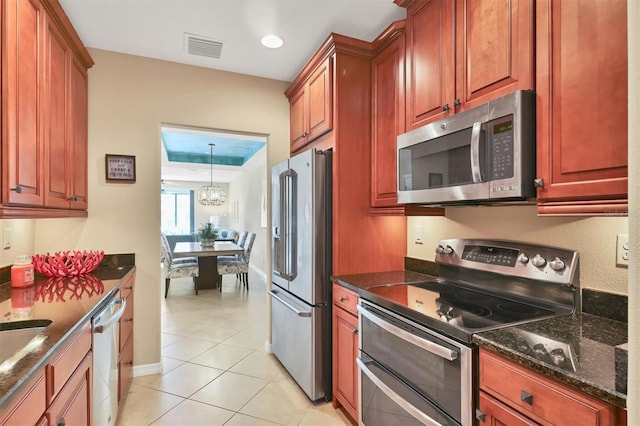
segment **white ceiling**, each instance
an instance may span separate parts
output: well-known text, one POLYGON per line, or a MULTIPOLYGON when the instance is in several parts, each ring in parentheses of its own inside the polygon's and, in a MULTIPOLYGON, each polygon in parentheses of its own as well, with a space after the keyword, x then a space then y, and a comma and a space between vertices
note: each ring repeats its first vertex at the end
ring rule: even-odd
MULTIPOLYGON (((83 42, 88 47, 152 58, 284 81, 292 81, 331 32, 371 41, 392 22, 406 16, 405 9, 395 5, 392 0, 59 0, 83 42), (216 59, 185 53, 184 33, 208 38, 223 43, 220 59, 216 59), (260 45, 260 38, 273 32, 285 40, 281 49, 270 49, 260 45)), ((162 179, 170 180, 209 181, 210 168, 199 165, 183 168, 167 167, 164 149, 162 179)), ((244 168, 228 166, 214 166, 214 181, 231 182, 244 168)), ((243 167, 255 167, 255 161, 266 161, 266 154, 262 153, 243 167)))
POLYGON ((394 20, 402 19, 406 14, 404 9, 395 5, 392 0, 59 0, 85 45, 89 47, 285 81, 292 81, 309 59, 331 32, 371 41, 394 20), (184 47, 184 32, 223 42, 221 58, 216 59, 186 54, 184 47), (273 32, 285 40, 281 49, 270 49, 260 45, 260 38, 273 32))

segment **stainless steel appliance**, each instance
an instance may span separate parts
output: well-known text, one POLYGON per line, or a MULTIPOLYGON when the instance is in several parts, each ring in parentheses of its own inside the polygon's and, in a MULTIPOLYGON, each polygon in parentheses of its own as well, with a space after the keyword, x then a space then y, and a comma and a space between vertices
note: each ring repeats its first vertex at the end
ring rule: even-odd
MULTIPOLYGON (((441 241, 436 250, 436 261, 439 265, 439 275, 431 280, 366 288, 359 305, 360 356, 357 362, 360 367, 360 424, 370 426, 396 424, 473 425, 477 392, 477 349, 472 342, 473 333, 571 313, 579 308, 578 252, 570 250, 508 241, 451 239, 441 241)), ((558 359, 573 358, 574 353, 560 354, 563 349, 554 347, 558 359)), ((536 350, 546 350, 544 344, 536 350)))
POLYGON ((119 348, 118 343, 119 327, 118 322, 126 308, 126 298, 113 298, 100 312, 93 317, 92 322, 93 379, 92 394, 93 426, 111 426, 115 424, 118 411, 118 380, 119 376, 118 365, 118 358, 119 348))
POLYGON ((485 104, 397 136, 397 179, 397 197, 399 203, 434 204, 438 205, 459 204, 472 204, 522 201, 535 197, 534 179, 535 175, 535 96, 533 91, 517 91, 485 104))
POLYGON ((331 281, 331 151, 321 151, 313 149, 302 153, 272 168, 272 288, 270 293, 272 300, 272 351, 312 401, 331 398, 331 281))

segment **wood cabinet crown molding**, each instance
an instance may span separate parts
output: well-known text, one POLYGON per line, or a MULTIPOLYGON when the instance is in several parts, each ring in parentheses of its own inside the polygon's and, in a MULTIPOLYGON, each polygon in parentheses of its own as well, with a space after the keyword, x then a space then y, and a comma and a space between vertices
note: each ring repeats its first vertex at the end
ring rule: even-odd
POLYGON ((49 15, 49 18, 55 22, 62 31, 64 36, 69 43, 72 49, 85 68, 88 69, 92 67, 95 63, 83 43, 63 9, 58 0, 42 0, 42 4, 49 15))
POLYGON ((406 28, 406 20, 402 19, 394 22, 387 27, 372 43, 372 53, 374 57, 392 43, 399 37, 403 36, 405 32, 406 28))
POLYGON ((316 52, 312 58, 307 62, 296 78, 285 91, 285 96, 289 98, 304 85, 309 76, 312 74, 313 70, 323 63, 327 58, 337 53, 341 53, 364 58, 370 60, 372 56, 371 42, 361 40, 335 33, 331 33, 316 52))

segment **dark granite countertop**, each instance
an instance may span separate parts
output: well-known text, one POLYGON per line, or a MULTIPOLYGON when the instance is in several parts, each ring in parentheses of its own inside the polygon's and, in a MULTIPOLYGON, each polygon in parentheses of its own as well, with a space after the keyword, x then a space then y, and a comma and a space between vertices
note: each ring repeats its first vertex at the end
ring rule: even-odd
POLYGON ((428 275, 406 270, 400 271, 393 271, 374 273, 367 273, 347 275, 333 276, 332 280, 347 288, 359 293, 362 290, 372 287, 385 285, 413 283, 427 281, 434 278, 428 275))
MULTIPOLYGON (((484 332, 474 335, 473 340, 479 347, 494 351, 507 358, 591 395, 622 407, 626 407, 626 388, 627 360, 626 355, 627 323, 591 314, 582 313, 578 315, 572 315, 538 321, 522 325, 484 332), (557 365, 553 363, 553 359, 550 354, 555 349, 562 349, 565 356, 564 362, 559 362, 559 351, 554 352, 557 365), (542 344, 547 352, 546 356, 540 347, 533 348, 538 342, 542 344)), ((376 286, 396 284, 406 284, 430 280, 437 274, 437 266, 433 267, 431 263, 423 263, 420 270, 426 274, 414 272, 409 270, 334 276, 333 281, 356 292, 362 297, 372 297, 366 289, 376 286)))
POLYGON ((133 255, 106 256, 102 263, 95 271, 82 277, 54 278, 46 278, 38 276, 33 286, 16 290, 7 283, 0 285, 0 322, 4 323, 22 320, 47 319, 52 320, 51 324, 39 335, 45 338, 42 343, 20 358, 0 361, 0 412, 4 411, 29 382, 31 378, 43 372, 45 366, 68 337, 88 321, 106 304, 128 274, 134 273, 133 255))
POLYGON ((479 347, 493 351, 504 357, 586 393, 624 408, 626 407, 626 378, 627 372, 625 343, 627 342, 627 324, 598 316, 583 313, 548 319, 506 328, 474 334, 474 341, 479 347), (556 358, 550 354, 555 350, 556 358))

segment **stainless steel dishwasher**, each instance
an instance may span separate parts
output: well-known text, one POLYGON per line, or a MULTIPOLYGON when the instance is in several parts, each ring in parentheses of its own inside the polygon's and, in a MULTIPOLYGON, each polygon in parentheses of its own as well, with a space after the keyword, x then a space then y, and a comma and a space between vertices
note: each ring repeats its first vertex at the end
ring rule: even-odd
POLYGON ((93 378, 92 396, 93 412, 93 426, 100 426, 106 425, 111 426, 115 424, 118 408, 118 378, 119 326, 118 321, 122 316, 126 308, 126 299, 114 297, 92 320, 93 378))

